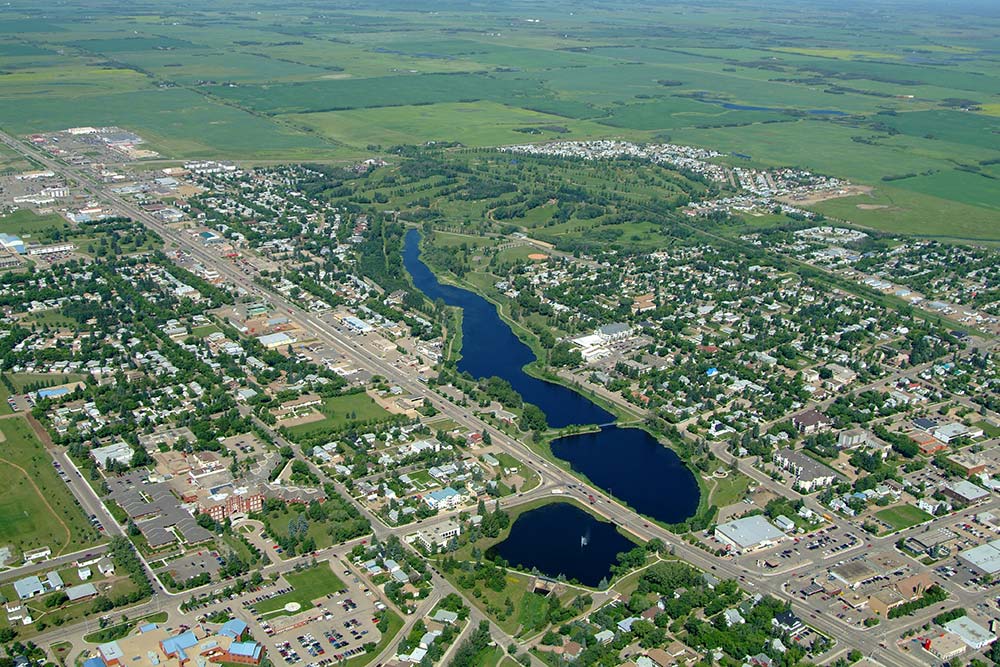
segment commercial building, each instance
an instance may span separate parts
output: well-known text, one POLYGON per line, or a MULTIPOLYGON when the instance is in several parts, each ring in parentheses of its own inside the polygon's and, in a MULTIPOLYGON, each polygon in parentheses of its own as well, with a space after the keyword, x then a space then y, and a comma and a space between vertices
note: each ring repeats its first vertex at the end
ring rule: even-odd
POLYGON ((716 538, 731 548, 743 552, 756 550, 776 544, 786 538, 785 534, 767 520, 764 516, 757 515, 734 520, 717 526, 714 533, 716 538))
POLYGON ((123 465, 127 465, 130 463, 134 453, 131 447, 126 442, 120 442, 115 444, 92 449, 91 454, 100 467, 107 468, 109 461, 114 461, 123 465))
POLYGON ((967 505, 974 505, 984 501, 991 495, 988 491, 972 483, 965 480, 961 480, 945 485, 941 490, 943 494, 951 498, 967 505))
POLYGON ((924 649, 940 660, 947 661, 962 655, 966 650, 967 646, 959 637, 952 633, 948 632, 943 632, 928 637, 924 637, 921 643, 924 649))
POLYGON ((963 551, 958 554, 959 561, 981 574, 993 576, 1000 572, 1000 537, 988 543, 969 549, 963 551))
POLYGON ((200 625, 173 636, 165 629, 153 624, 145 624, 140 627, 137 632, 118 640, 99 645, 97 653, 101 663, 100 667, 176 667, 204 667, 209 663, 235 663, 251 665, 259 665, 264 656, 264 647, 253 641, 239 641, 230 636, 234 633, 212 633, 200 625))
POLYGON ((294 343, 295 339, 283 332, 279 332, 261 336, 256 339, 267 349, 274 349, 294 343))
POLYGON ((965 644, 975 650, 980 650, 996 641, 997 637, 986 628, 978 624, 967 616, 962 616, 946 623, 942 626, 948 631, 959 637, 965 644))

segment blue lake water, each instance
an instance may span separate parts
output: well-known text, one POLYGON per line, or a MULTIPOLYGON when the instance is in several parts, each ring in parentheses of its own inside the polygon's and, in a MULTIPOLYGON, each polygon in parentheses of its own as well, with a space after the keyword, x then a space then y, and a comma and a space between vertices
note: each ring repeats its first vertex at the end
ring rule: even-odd
POLYGON ((523 513, 515 520, 508 538, 487 550, 486 556, 491 559, 499 555, 511 565, 528 570, 534 567, 547 576, 556 577, 561 574, 588 586, 596 587, 602 578, 611 579, 610 567, 617 562, 617 554, 631 549, 635 545, 619 533, 613 524, 599 520, 574 505, 562 502, 555 502, 523 513))
POLYGON ((537 379, 524 372, 523 366, 535 360, 531 349, 517 338, 490 302, 469 290, 442 284, 420 258, 419 232, 412 228, 405 236, 404 264, 417 288, 434 301, 440 297, 446 304, 463 308, 462 356, 457 368, 479 378, 497 376, 507 380, 525 400, 536 405, 545 413, 550 426, 558 428, 575 424, 605 425, 597 432, 563 437, 552 442, 552 454, 564 460, 599 486, 643 514, 668 523, 679 522, 693 515, 699 502, 699 489, 692 473, 672 450, 665 447, 646 431, 613 426, 614 416, 576 392, 563 386, 537 379))

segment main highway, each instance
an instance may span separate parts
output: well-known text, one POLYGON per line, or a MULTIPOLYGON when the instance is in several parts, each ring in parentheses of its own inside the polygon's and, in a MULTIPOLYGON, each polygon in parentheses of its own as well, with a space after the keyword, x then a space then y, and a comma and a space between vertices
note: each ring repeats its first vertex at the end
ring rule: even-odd
MULTIPOLYGON (((766 577, 746 569, 732 560, 721 559, 687 543, 663 528, 642 518, 629 508, 549 461, 526 445, 492 428, 470 411, 431 391, 408 372, 386 361, 351 337, 341 333, 315 313, 303 309, 282 294, 255 284, 229 260, 211 252, 192 235, 172 228, 139 207, 106 188, 86 168, 67 164, 0 131, 0 141, 19 153, 85 188, 91 196, 142 223, 163 238, 169 248, 182 250, 202 265, 216 271, 230 287, 240 289, 249 294, 262 293, 276 306, 291 315, 313 337, 358 366, 383 376, 409 393, 425 397, 441 414, 471 429, 491 433, 494 444, 529 465, 541 474, 542 486, 519 500, 542 496, 554 489, 575 485, 597 499, 595 510, 643 540, 659 538, 672 547, 677 556, 697 567, 721 577, 743 578, 743 585, 751 592, 759 592, 790 601, 795 612, 815 628, 838 642, 837 653, 855 647, 872 659, 889 667, 926 664, 895 649, 886 639, 887 629, 863 631, 826 616, 816 615, 797 598, 783 589, 783 577, 766 577)), ((160 590, 152 601, 142 606, 140 611, 160 606, 160 590)), ((510 639, 491 623, 491 631, 497 640, 510 639)), ((446 581, 435 575, 434 585, 450 589, 446 581)), ((380 526, 378 518, 373 516, 373 526, 380 526)))

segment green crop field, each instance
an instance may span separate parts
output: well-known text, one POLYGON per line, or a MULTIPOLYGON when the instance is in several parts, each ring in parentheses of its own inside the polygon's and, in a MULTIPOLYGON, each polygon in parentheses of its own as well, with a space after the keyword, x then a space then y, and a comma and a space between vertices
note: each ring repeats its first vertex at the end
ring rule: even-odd
POLYGON ((4 437, 0 447, 0 484, 5 490, 0 499, 0 545, 13 545, 19 552, 48 546, 54 555, 76 551, 97 543, 100 538, 94 529, 89 526, 85 516, 62 480, 56 473, 51 460, 25 419, 19 417, 0 420, 0 433, 4 437))
MULTIPOLYGON (((93 6, 73 0, 40 16, 28 0, 13 0, 0 23, 0 129, 20 135, 82 125, 118 125, 139 133, 167 159, 211 158, 256 161, 335 161, 357 159, 402 143, 457 142, 470 147, 583 138, 666 139, 750 157, 749 165, 800 166, 876 187, 873 208, 835 201, 816 206, 825 213, 879 229, 971 239, 998 239, 996 170, 976 167, 1000 157, 1000 71, 994 54, 1000 49, 1000 20, 972 5, 944 9, 930 5, 894 13, 889 31, 857 7, 829 7, 786 0, 765 8, 730 0, 708 6, 688 2, 597 7, 560 0, 531 8, 528 16, 513 2, 442 7, 427 0, 377 11, 335 0, 318 15, 310 8, 280 4, 256 13, 228 0, 200 8, 197 17, 159 0, 137 7, 93 6)), ((27 166, 0 151, 0 169, 27 166)), ((549 235, 574 234, 571 220, 549 235)), ((649 230, 640 227, 624 233, 644 239, 649 230)), ((549 224, 542 213, 529 226, 549 224)))

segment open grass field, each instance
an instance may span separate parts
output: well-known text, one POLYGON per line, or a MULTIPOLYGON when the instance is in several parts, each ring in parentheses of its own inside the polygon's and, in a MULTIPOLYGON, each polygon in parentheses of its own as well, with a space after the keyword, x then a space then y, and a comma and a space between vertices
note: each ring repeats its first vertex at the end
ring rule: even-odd
POLYGON ((344 588, 343 582, 333 572, 330 562, 322 562, 314 567, 296 572, 289 573, 283 576, 293 590, 288 593, 257 603, 254 607, 257 613, 276 616, 285 614, 284 608, 287 603, 298 603, 304 608, 310 607, 313 600, 320 598, 344 588))
POLYGON ((322 403, 317 409, 327 417, 320 421, 295 426, 287 429, 292 436, 309 434, 316 431, 340 428, 353 423, 361 423, 384 420, 390 418, 391 414, 380 406, 370 397, 364 393, 356 393, 324 398, 322 403))
POLYGON ((100 542, 99 534, 89 525, 83 512, 53 467, 52 462, 26 420, 21 417, 0 419, 0 433, 3 437, 0 449, 0 484, 5 490, 0 499, 0 545, 13 545, 19 552, 47 546, 54 555, 75 551, 100 542))
POLYGON ((875 516, 892 527, 892 532, 896 532, 903 529, 916 525, 933 518, 930 514, 916 507, 908 505, 900 505, 898 506, 884 509, 876 512, 875 516))
POLYGON ((43 241, 54 230, 70 228, 70 223, 57 214, 38 215, 27 209, 19 209, 4 216, 0 216, 0 232, 20 236, 24 241, 34 240, 43 241))

